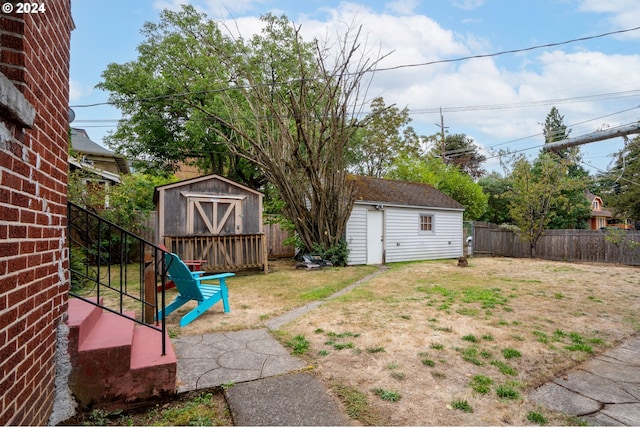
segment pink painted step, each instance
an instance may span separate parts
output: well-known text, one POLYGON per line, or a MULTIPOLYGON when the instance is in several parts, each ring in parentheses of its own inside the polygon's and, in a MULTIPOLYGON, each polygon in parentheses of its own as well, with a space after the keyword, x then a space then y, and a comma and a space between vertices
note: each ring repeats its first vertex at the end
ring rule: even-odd
MULTIPOLYGON (((74 350, 77 351, 77 347, 85 340, 92 330, 97 321, 100 319, 103 310, 99 307, 88 303, 80 299, 73 298, 68 300, 68 314, 67 325, 70 329, 70 334, 74 335, 71 339, 75 338, 75 342, 72 344, 75 346, 74 350)), ((91 300, 95 301, 95 297, 91 300)))
MULTIPOLYGON (((81 406, 87 408, 94 406, 113 409, 125 407, 130 403, 162 395, 175 393, 175 387, 177 368, 177 359, 167 335, 166 341, 166 355, 161 354, 161 332, 149 328, 80 300, 71 299, 69 303, 68 324, 70 328, 69 337, 69 351, 72 361, 72 370, 69 380, 70 386, 81 406)), ((127 315, 133 317, 134 313, 130 311, 127 315)))

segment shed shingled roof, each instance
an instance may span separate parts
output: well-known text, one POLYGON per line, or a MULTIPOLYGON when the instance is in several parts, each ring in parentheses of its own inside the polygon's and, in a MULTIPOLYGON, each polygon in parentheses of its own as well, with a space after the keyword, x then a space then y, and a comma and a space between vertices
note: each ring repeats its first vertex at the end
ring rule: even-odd
POLYGON ((353 181, 355 186, 355 202, 362 201, 386 204, 413 206, 421 206, 425 207, 463 210, 464 206, 455 200, 430 185, 426 184, 394 180, 361 176, 350 176, 349 179, 353 181))

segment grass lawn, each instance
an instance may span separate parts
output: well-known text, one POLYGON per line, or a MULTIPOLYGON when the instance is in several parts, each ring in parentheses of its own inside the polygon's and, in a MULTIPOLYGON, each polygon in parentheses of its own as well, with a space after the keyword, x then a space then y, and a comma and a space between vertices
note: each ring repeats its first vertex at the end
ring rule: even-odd
POLYGON ((365 424, 426 425, 530 424, 543 419, 553 424, 579 424, 579 420, 565 419, 527 401, 527 392, 640 331, 640 272, 639 268, 499 258, 471 258, 469 268, 459 268, 456 260, 399 264, 341 297, 330 301, 283 328, 283 341, 292 336, 303 336, 310 342, 306 356, 320 378, 347 402, 354 395, 366 400, 365 410, 354 410, 355 417, 365 424))
MULTIPOLYGON (((427 425, 580 424, 579 420, 565 418, 532 404, 526 397, 529 391, 640 331, 640 272, 638 268, 609 265, 576 264, 523 259, 493 258, 472 258, 467 268, 459 268, 455 260, 395 264, 387 271, 362 284, 347 294, 329 301, 282 328, 276 335, 284 343, 305 342, 292 348, 311 364, 315 373, 345 405, 345 411, 358 422, 367 425, 427 425)), ((270 274, 244 274, 228 279, 231 313, 223 313, 220 303, 185 328, 179 328, 178 322, 185 309, 168 317, 167 322, 172 336, 228 331, 263 327, 264 321, 314 300, 321 299, 378 270, 371 266, 336 268, 319 271, 294 270, 292 262, 278 262, 270 274)))

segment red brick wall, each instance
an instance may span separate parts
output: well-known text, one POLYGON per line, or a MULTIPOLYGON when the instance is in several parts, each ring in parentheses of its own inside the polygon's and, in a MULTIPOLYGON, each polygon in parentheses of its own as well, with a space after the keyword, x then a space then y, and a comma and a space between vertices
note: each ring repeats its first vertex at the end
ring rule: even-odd
POLYGON ((66 243, 66 201, 68 134, 69 53, 70 33, 73 27, 70 11, 70 0, 45 0, 45 12, 26 14, 0 12, 0 73, 9 79, 35 111, 35 119, 30 127, 4 103, 0 101, 0 424, 46 424, 53 405, 55 365, 56 330, 66 310, 69 282, 66 243))

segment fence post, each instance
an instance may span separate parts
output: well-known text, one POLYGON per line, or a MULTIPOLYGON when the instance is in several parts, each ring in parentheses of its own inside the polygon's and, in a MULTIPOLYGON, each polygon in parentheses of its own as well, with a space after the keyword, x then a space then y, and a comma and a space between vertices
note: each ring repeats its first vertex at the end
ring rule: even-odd
POLYGON ((144 272, 144 301, 148 304, 145 304, 143 316, 143 323, 152 324, 155 322, 155 315, 156 311, 154 305, 155 305, 156 291, 156 281, 154 264, 156 261, 152 255, 148 260, 145 254, 145 264, 146 264, 144 272), (153 304, 149 304, 149 302, 153 302, 153 304))

